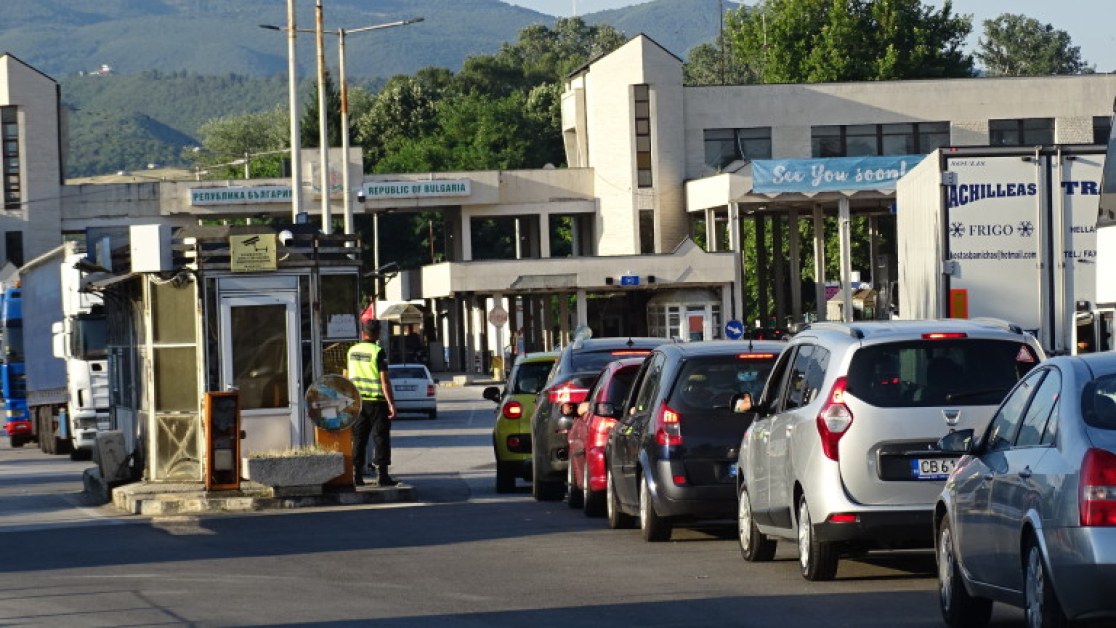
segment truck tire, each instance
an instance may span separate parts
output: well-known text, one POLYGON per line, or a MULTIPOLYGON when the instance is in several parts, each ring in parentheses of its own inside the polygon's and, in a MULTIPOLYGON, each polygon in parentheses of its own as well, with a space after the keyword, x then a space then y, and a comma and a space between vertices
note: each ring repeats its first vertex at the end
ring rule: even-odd
POLYGON ((21 448, 25 442, 24 437, 13 435, 9 437, 10 447, 12 448, 21 448))

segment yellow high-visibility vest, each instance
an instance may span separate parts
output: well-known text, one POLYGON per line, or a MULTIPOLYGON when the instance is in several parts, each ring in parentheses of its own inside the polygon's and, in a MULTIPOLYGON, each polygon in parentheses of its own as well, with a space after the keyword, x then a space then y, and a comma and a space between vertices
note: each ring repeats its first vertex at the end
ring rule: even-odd
POLYGON ((361 342, 352 346, 347 353, 348 376, 360 393, 361 399, 374 400, 387 400, 382 388, 378 363, 380 355, 383 350, 378 344, 370 342, 361 342))

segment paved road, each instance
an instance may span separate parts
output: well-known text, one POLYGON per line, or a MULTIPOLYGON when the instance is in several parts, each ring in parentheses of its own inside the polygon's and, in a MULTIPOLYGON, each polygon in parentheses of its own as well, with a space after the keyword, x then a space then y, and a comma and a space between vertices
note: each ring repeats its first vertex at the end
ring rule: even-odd
MULTIPOLYGON (((616 531, 559 503, 534 503, 526 486, 512 496, 495 494, 489 441, 493 404, 480 398, 480 388, 440 389, 440 419, 400 419, 393 428, 395 475, 415 485, 419 503, 222 516, 151 518, 117 515, 105 507, 87 507, 79 495, 82 464, 32 451, 0 448, 0 625, 102 626, 143 625, 356 624, 378 626, 705 626, 940 626, 935 597, 932 556, 923 552, 844 562, 834 583, 806 583, 797 573, 794 548, 781 546, 775 563, 752 565, 741 561, 730 525, 678 531, 671 543, 646 544, 634 530, 616 531)), ((1019 612, 997 606, 994 626, 1022 626, 1019 612)))

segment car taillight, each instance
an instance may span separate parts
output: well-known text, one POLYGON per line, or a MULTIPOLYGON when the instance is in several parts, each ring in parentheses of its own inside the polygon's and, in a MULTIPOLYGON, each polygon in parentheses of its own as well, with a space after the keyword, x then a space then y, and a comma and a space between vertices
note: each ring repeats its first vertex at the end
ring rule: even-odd
POLYGON ((961 332, 934 332, 932 333, 926 333, 922 334, 922 338, 928 340, 962 339, 967 338, 967 333, 961 332))
POLYGON ((432 383, 427 385, 427 389, 426 396, 429 397, 434 397, 435 395, 435 387, 432 383))
POLYGON ((844 403, 844 397, 846 386, 846 378, 841 377, 836 380, 825 404, 819 413, 816 420, 818 431, 821 437, 822 450, 825 456, 837 462, 839 453, 838 446, 839 441, 846 432, 853 421, 853 415, 849 409, 844 403))
POLYGON ((594 432, 592 436, 591 443, 591 447, 606 447, 610 433, 617 421, 615 418, 599 418, 595 426, 594 432))
POLYGON ((522 405, 516 401, 509 401, 503 406, 502 413, 506 419, 518 419, 522 417, 523 411, 522 405))
POLYGON ((1116 526, 1116 454, 1106 450, 1093 448, 1087 451, 1083 459, 1080 484, 1080 522, 1082 526, 1116 526))
POLYGON ((588 393, 588 388, 579 388, 568 383, 552 389, 548 393, 548 397, 551 404, 558 405, 569 403, 575 405, 584 401, 588 393))
POLYGON ((663 402, 655 418, 655 439, 658 444, 664 446, 676 446, 682 444, 682 438, 680 430, 680 422, 681 416, 663 402))
POLYGON ((776 356, 772 353, 744 353, 736 355, 738 359, 747 360, 773 360, 776 356))

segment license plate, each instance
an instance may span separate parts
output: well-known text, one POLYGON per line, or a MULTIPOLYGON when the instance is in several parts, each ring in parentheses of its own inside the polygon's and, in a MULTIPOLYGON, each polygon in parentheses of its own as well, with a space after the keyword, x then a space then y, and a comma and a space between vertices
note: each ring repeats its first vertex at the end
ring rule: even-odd
POLYGON ((948 477, 955 467, 957 462, 957 458, 921 458, 911 460, 912 474, 915 479, 944 479, 948 477))
POLYGON ((411 392, 416 390, 416 385, 397 385, 393 387, 396 391, 405 392, 411 392))

